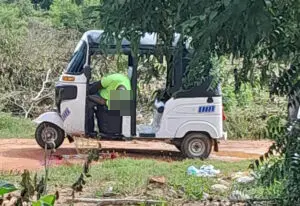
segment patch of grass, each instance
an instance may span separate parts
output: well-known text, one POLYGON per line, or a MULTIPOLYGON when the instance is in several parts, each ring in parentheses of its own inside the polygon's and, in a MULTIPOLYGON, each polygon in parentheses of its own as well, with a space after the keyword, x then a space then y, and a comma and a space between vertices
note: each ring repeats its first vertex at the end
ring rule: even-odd
POLYGON ((274 184, 271 185, 267 187, 268 186, 264 186, 260 185, 261 186, 255 185, 254 184, 252 188, 248 188, 248 190, 246 190, 247 194, 248 194, 251 196, 258 198, 281 198, 284 190, 284 181, 280 180, 282 181, 275 181, 274 184))
MULTIPOLYGON (((192 165, 199 167, 204 164, 212 164, 216 169, 220 169, 222 176, 226 177, 227 176, 234 172, 246 170, 250 162, 249 161, 233 162, 235 163, 209 160, 210 161, 193 160, 175 161, 170 163, 154 160, 136 160, 128 158, 120 158, 118 159, 105 161, 99 164, 93 165, 91 168, 91 173, 92 177, 87 179, 87 183, 86 187, 92 188, 93 192, 95 196, 100 196, 111 186, 113 187, 113 191, 122 195, 134 195, 139 194, 146 188, 149 178, 153 176, 164 176, 168 180, 166 184, 174 189, 175 191, 180 190, 184 191, 184 193, 187 199, 201 199, 203 191, 204 192, 210 193, 210 186, 217 182, 216 178, 208 178, 191 176, 187 175, 187 168, 192 165)), ((50 178, 49 185, 57 185, 63 187, 69 187, 77 180, 83 168, 79 165, 74 165, 72 166, 63 166, 51 168, 49 178, 50 178)), ((2 179, 13 181, 18 181, 19 177, 4 174, 0 175, 0 179, 2 179)))
POLYGON ((30 119, 26 119, 18 117, 14 117, 9 114, 5 113, 0 113, 0 138, 29 138, 34 136, 35 129, 34 124, 30 119))

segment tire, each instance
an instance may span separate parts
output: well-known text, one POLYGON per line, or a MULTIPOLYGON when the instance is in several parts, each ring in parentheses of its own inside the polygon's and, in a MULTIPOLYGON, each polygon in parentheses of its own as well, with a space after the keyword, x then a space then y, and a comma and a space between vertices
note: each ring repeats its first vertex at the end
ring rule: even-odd
POLYGON ((212 141, 210 137, 209 136, 202 133, 190 133, 185 136, 181 145, 181 151, 185 157, 190 158, 197 158, 206 159, 210 155, 212 148, 212 141))
MULTIPOLYGON (((41 123, 37 128, 35 133, 35 137, 36 141, 41 148, 45 149, 46 142, 46 138, 45 135, 49 135, 49 138, 53 138, 54 140, 55 145, 55 149, 59 148, 62 144, 64 140, 65 135, 63 130, 57 126, 51 123, 41 123), (48 134, 45 134, 46 133, 48 134)), ((50 143, 48 143, 46 148, 53 149, 54 145, 50 143)))

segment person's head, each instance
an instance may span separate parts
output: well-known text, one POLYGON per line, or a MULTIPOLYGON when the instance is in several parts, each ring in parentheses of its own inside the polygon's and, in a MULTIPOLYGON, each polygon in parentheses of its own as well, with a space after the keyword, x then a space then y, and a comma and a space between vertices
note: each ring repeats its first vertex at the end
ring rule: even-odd
POLYGON ((121 85, 117 87, 117 90, 126 90, 125 86, 121 85))

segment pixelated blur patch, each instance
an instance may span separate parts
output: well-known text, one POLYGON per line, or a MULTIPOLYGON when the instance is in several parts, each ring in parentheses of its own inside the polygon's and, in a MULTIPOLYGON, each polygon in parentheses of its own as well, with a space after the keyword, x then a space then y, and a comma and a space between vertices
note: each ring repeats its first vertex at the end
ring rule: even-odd
POLYGON ((114 91, 110 91, 110 97, 109 106, 110 110, 115 111, 120 111, 120 116, 130 116, 132 108, 132 92, 129 90, 112 90, 114 91))
POLYGON ((132 94, 131 90, 114 90, 110 91, 110 100, 132 100, 132 94))
POLYGON ((120 111, 120 116, 130 116, 132 108, 132 100, 111 100, 110 103, 110 110, 116 111, 120 111))

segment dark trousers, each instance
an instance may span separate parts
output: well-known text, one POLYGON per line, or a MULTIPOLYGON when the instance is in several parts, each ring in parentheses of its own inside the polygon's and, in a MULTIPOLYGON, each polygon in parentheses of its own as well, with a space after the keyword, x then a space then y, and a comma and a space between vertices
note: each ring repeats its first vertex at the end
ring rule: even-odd
POLYGON ((96 103, 89 101, 87 101, 87 110, 86 119, 87 117, 86 124, 86 128, 87 132, 85 133, 90 134, 91 134, 95 132, 95 110, 97 105, 96 104, 96 103))
POLYGON ((96 117, 99 130, 99 132, 106 134, 120 134, 122 130, 122 118, 119 111, 109 111, 106 105, 100 105, 90 101, 87 101, 87 112, 86 116, 87 120, 87 134, 91 134, 95 132, 95 117, 96 117))
POLYGON ((95 116, 97 120, 97 124, 100 132, 108 132, 109 128, 107 128, 107 124, 105 124, 109 122, 109 120, 106 115, 107 113, 107 106, 103 105, 100 105, 90 101, 87 101, 87 116, 86 114, 87 122, 87 134, 91 134, 95 132, 95 116))

